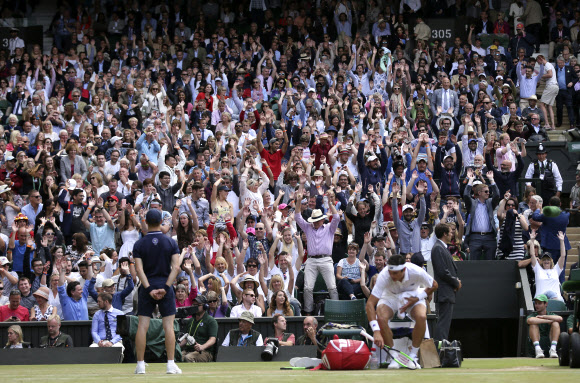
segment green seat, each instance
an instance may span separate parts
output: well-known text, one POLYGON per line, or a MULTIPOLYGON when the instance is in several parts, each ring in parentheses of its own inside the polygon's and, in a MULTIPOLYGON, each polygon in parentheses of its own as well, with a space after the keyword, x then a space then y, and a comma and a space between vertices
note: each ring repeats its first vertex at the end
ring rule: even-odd
POLYGON ((553 312, 556 311, 566 311, 568 310, 564 302, 558 300, 550 299, 548 300, 547 311, 553 312))
POLYGON ((570 272, 569 279, 562 284, 562 290, 568 293, 576 293, 580 292, 580 269, 571 269, 570 272))
POLYGON ((324 315, 325 323, 334 322, 344 324, 352 324, 362 326, 363 328, 367 328, 368 322, 366 312, 366 307, 365 300, 361 299, 353 300, 336 300, 326 299, 325 304, 325 310, 324 315))

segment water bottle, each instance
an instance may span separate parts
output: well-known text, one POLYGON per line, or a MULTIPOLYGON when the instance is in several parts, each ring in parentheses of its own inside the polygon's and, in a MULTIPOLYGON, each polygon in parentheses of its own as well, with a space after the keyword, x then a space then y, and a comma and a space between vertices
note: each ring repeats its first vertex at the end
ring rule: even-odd
POLYGON ((369 369, 372 370, 379 369, 379 359, 378 354, 376 350, 377 349, 373 347, 371 350, 371 357, 369 365, 369 369))

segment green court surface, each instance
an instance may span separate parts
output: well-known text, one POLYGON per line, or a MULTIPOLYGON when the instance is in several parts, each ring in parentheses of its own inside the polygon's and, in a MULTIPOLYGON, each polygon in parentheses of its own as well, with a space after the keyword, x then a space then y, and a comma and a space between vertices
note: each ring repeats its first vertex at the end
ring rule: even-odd
POLYGON ((450 383, 454 378, 466 382, 488 382, 492 383, 505 382, 578 382, 580 378, 580 369, 571 369, 567 367, 559 367, 557 358, 540 360, 517 358, 505 358, 503 359, 466 359, 460 369, 427 369, 414 371, 400 370, 319 371, 297 370, 279 370, 290 364, 280 362, 240 363, 178 364, 183 371, 183 375, 165 375, 165 364, 150 364, 147 369, 147 375, 133 375, 135 366, 127 364, 103 365, 76 365, 0 366, 0 374, 3 382, 28 382, 32 381, 59 382, 113 382, 117 381, 170 382, 190 382, 197 377, 220 383, 230 382, 233 378, 237 382, 330 382, 335 383, 365 381, 378 381, 387 377, 395 379, 397 383, 411 382, 450 383))

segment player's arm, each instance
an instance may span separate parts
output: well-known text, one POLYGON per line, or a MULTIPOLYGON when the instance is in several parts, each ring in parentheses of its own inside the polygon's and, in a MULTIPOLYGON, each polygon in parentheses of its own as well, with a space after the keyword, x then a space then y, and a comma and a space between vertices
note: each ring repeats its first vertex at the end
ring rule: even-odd
POLYGON ((436 281, 434 279, 433 282, 432 286, 425 289, 424 292, 425 292, 427 296, 429 296, 435 291, 438 289, 438 285, 436 281))
POLYGON ((135 262, 135 266, 137 275, 143 287, 147 292, 151 292, 151 287, 145 274, 143 267, 143 263, 141 258, 134 257, 135 262))
POLYGON ((367 317, 369 321, 369 324, 373 333, 374 342, 377 347, 383 348, 384 344, 383 338, 380 332, 380 327, 377 320, 376 307, 379 301, 379 298, 371 293, 371 294, 368 298, 366 306, 367 317))

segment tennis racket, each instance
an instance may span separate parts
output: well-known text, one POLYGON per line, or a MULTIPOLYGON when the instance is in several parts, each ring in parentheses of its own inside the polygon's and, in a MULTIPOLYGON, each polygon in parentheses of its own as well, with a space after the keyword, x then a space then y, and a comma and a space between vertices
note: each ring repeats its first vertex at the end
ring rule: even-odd
MULTIPOLYGON (((419 367, 416 361, 408 355, 400 351, 385 345, 383 348, 393 360, 401 366, 411 370, 415 370, 419 367)), ((374 338, 364 330, 361 330, 360 334, 369 340, 374 342, 374 338)))

